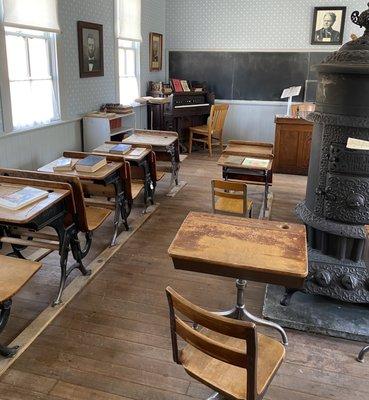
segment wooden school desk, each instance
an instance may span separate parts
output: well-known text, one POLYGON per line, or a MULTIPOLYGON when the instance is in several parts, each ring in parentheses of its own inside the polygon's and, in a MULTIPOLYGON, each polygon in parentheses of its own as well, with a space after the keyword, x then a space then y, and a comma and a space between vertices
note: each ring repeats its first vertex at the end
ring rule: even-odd
MULTIPOLYGON (((114 230, 111 242, 111 245, 115 245, 118 231, 119 220, 122 215, 122 207, 124 207, 125 202, 125 198, 123 186, 123 183, 120 176, 119 171, 123 164, 119 162, 108 162, 105 166, 94 172, 80 172, 75 170, 63 172, 54 172, 53 168, 57 163, 59 159, 57 159, 39 168, 38 171, 56 175, 66 175, 77 176, 81 180, 93 182, 94 184, 106 186, 109 185, 113 185, 116 194, 117 200, 115 204, 114 230)), ((78 160, 77 158, 72 158, 73 161, 78 160)), ((122 220, 125 224, 128 222, 122 220)), ((126 215, 127 219, 128 215, 126 215)))
POLYGON ((235 317, 240 319, 244 317, 260 324, 275 328, 281 333, 284 343, 288 342, 283 328, 272 322, 255 317, 246 310, 244 302, 244 290, 248 279, 254 281, 294 287, 301 287, 308 273, 306 236, 304 225, 225 216, 221 215, 194 212, 190 212, 181 226, 168 251, 175 268, 190 271, 237 278, 237 304, 232 310, 219 313, 223 315, 235 317))
MULTIPOLYGON (((143 145, 132 145, 132 150, 121 156, 130 163, 131 167, 136 167, 142 169, 142 173, 144 182, 144 199, 145 207, 147 207, 148 199, 153 205, 154 203, 155 190, 156 186, 156 165, 152 165, 150 158, 151 156, 156 157, 152 154, 152 150, 151 146, 142 144, 143 145), (146 149, 141 154, 137 156, 130 154, 135 148, 141 148, 146 149), (151 171, 154 169, 155 171, 151 171)), ((120 142, 109 141, 98 147, 93 150, 93 153, 103 155, 108 155, 112 156, 117 154, 109 153, 109 150, 116 145, 122 143, 120 142)))
MULTIPOLYGON (((67 276, 74 269, 78 267, 83 274, 88 274, 80 258, 76 259, 77 265, 72 266, 70 270, 67 270, 67 265, 69 245, 74 256, 79 253, 76 248, 78 240, 74 222, 71 221, 69 226, 65 226, 65 217, 68 211, 68 198, 71 194, 70 186, 62 183, 40 181, 25 179, 2 176, 0 179, 0 195, 8 194, 27 186, 31 186, 43 190, 47 190, 49 193, 48 197, 31 204, 17 211, 12 211, 0 206, 0 243, 7 243, 11 244, 15 255, 22 258, 19 248, 26 246, 34 247, 45 248, 59 252, 61 273, 59 290, 53 304, 55 305, 60 303, 67 276), (37 232, 46 227, 51 227, 56 231, 57 236, 56 240, 52 242, 42 242, 37 240, 37 237, 46 238, 51 235, 41 234, 36 235, 34 240, 23 240, 17 234, 13 234, 12 230, 15 229, 23 228, 37 232), (21 182, 27 182, 22 185, 21 182), (35 183, 30 185, 31 181, 35 183)), ((22 236, 28 236, 24 232, 22 236)))
POLYGON ((178 177, 180 165, 178 133, 170 131, 140 130, 135 130, 133 134, 124 139, 122 143, 129 144, 143 145, 142 144, 150 145, 155 153, 157 161, 169 162, 170 164, 169 170, 171 173, 171 183, 175 182, 178 186, 178 177))
POLYGON ((269 186, 272 185, 273 148, 273 144, 266 143, 239 141, 230 141, 218 161, 218 165, 222 165, 223 178, 227 180, 230 179, 242 180, 250 184, 264 185, 263 217, 265 213, 267 205, 269 186), (253 158, 270 160, 266 167, 252 167, 242 165, 242 158, 247 158, 253 158), (230 161, 233 156, 240 158, 240 162, 234 163, 230 161))

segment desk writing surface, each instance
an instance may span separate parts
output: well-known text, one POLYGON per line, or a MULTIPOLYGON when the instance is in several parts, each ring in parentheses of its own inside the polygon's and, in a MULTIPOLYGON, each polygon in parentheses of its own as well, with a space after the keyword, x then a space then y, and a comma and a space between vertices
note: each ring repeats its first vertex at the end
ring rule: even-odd
POLYGON ((110 153, 109 150, 113 147, 117 145, 115 144, 105 143, 105 144, 98 147, 93 150, 93 153, 101 155, 102 154, 114 156, 122 156, 127 161, 133 161, 138 162, 144 159, 152 150, 150 149, 145 148, 145 152, 144 150, 139 156, 135 156, 130 154, 131 152, 139 147, 132 148, 130 151, 125 154, 118 154, 110 153))
MULTIPOLYGON (((81 179, 88 180, 103 180, 120 168, 122 165, 122 163, 116 162, 109 162, 104 166, 98 170, 94 172, 82 172, 74 170, 70 171, 54 171, 53 166, 57 165, 58 159, 51 162, 38 169, 39 172, 42 172, 59 175, 66 175, 77 176, 81 179)), ((77 159, 71 159, 74 160, 79 160, 77 159)))
POLYGON ((134 133, 123 140, 122 142, 126 144, 145 144, 153 146, 162 147, 166 147, 172 144, 178 140, 178 136, 171 132, 159 131, 158 132, 152 131, 144 131, 146 132, 139 131, 135 131, 134 133))
MULTIPOLYGON (((14 223, 21 224, 28 223, 44 211, 52 206, 70 194, 69 190, 55 189, 50 189, 43 187, 39 187, 39 189, 44 190, 50 190, 48 197, 39 200, 25 207, 18 210, 10 210, 4 207, 0 207, 0 223, 14 223)), ((17 190, 21 189, 26 186, 15 185, 17 184, 0 183, 0 195, 10 194, 17 190)), ((37 184, 33 186, 37 188, 37 184)))
POLYGON ((261 158, 259 157, 250 157, 242 155, 238 155, 230 154, 223 153, 221 156, 217 161, 218 165, 248 170, 252 169, 253 170, 263 170, 270 171, 272 168, 273 160, 269 160, 268 165, 265 167, 259 166, 251 167, 247 165, 243 165, 242 163, 243 159, 248 158, 261 158), (238 162, 232 162, 230 161, 234 159, 234 157, 240 158, 238 162))
POLYGON ((235 141, 235 143, 229 143, 223 153, 225 153, 237 155, 237 154, 259 158, 273 158, 273 147, 264 146, 257 143, 247 142, 243 142, 245 143, 235 141))
POLYGON ((307 259, 307 251, 305 227, 302 225, 260 220, 194 212, 190 212, 180 228, 168 251, 176 268, 238 278, 249 279, 264 282, 291 285, 295 287, 301 286, 308 272, 307 259))

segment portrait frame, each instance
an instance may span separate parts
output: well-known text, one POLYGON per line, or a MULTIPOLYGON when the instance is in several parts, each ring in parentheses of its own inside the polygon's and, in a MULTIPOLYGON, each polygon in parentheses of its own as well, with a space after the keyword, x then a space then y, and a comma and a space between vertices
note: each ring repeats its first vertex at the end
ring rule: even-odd
POLYGON ((158 71, 162 70, 163 48, 163 35, 159 33, 157 33, 151 32, 149 38, 149 67, 150 71, 158 71))
POLYGON ((311 44, 314 45, 342 45, 343 41, 344 29, 345 25, 346 13, 347 7, 343 6, 335 7, 324 6, 326 7, 315 7, 314 10, 313 23, 312 27, 311 44), (319 33, 323 28, 322 24, 322 20, 325 14, 332 12, 336 15, 336 19, 332 27, 333 37, 330 41, 328 38, 322 38, 319 41, 319 33))
POLYGON ((79 64, 80 78, 104 76, 103 38, 103 25, 82 21, 77 21, 78 42, 79 64), (90 57, 88 44, 92 42, 93 46, 93 53, 90 57))

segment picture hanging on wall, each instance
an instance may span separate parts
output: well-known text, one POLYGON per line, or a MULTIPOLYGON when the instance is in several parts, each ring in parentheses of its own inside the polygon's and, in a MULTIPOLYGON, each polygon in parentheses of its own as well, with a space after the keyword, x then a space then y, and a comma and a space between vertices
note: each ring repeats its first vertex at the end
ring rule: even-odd
POLYGON ((163 39, 163 35, 158 33, 154 33, 152 32, 150 33, 149 44, 150 42, 149 55, 150 71, 158 71, 162 70, 162 59, 163 39))
POLYGON ((80 78, 103 76, 104 72, 103 45, 103 26, 98 24, 81 21, 77 21, 78 39, 80 78))
POLYGON ((314 12, 313 26, 312 33, 312 39, 311 44, 316 45, 341 45, 343 41, 344 26, 345 22, 346 12, 346 7, 315 7, 314 12))

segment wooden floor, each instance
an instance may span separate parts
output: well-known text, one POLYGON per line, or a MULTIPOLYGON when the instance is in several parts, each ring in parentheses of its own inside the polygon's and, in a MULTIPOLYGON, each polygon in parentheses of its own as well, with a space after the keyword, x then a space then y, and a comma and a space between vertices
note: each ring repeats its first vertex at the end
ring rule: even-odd
MULTIPOLYGON (((190 210, 210 211, 210 179, 221 175, 214 159, 210 160, 205 154, 194 153, 182 163, 181 178, 189 183, 173 198, 165 196, 168 181, 160 183, 157 198, 160 208, 108 263, 102 271, 46 330, 0 379, 0 400, 40 400, 44 399, 119 400, 127 399, 146 400, 174 400, 205 399, 211 391, 187 376, 180 367, 172 363, 167 308, 164 287, 171 285, 195 303, 213 309, 227 309, 234 301, 234 284, 233 280, 174 270, 167 253, 167 249, 182 221, 190 210)), ((287 350, 287 358, 266 395, 266 399, 281 400, 326 400, 331 399, 352 400, 369 398, 369 364, 359 364, 353 359, 360 347, 358 343, 288 330, 290 344, 287 350)), ((284 221, 295 221, 293 209, 297 202, 304 198, 306 177, 275 175, 273 190, 274 196, 272 219, 284 221)), ((48 279, 48 269, 38 279, 38 286, 26 288, 26 295, 17 300, 18 308, 5 337, 14 336, 14 332, 35 316, 49 299, 51 293, 43 294, 41 278, 48 279), (38 291, 38 302, 32 289, 38 291)), ((250 283, 247 297, 248 309, 260 315, 265 286, 258 283, 250 283)), ((262 197, 260 189, 250 189, 251 198, 259 204, 262 197)), ((109 240, 107 229, 105 241, 109 240)))

